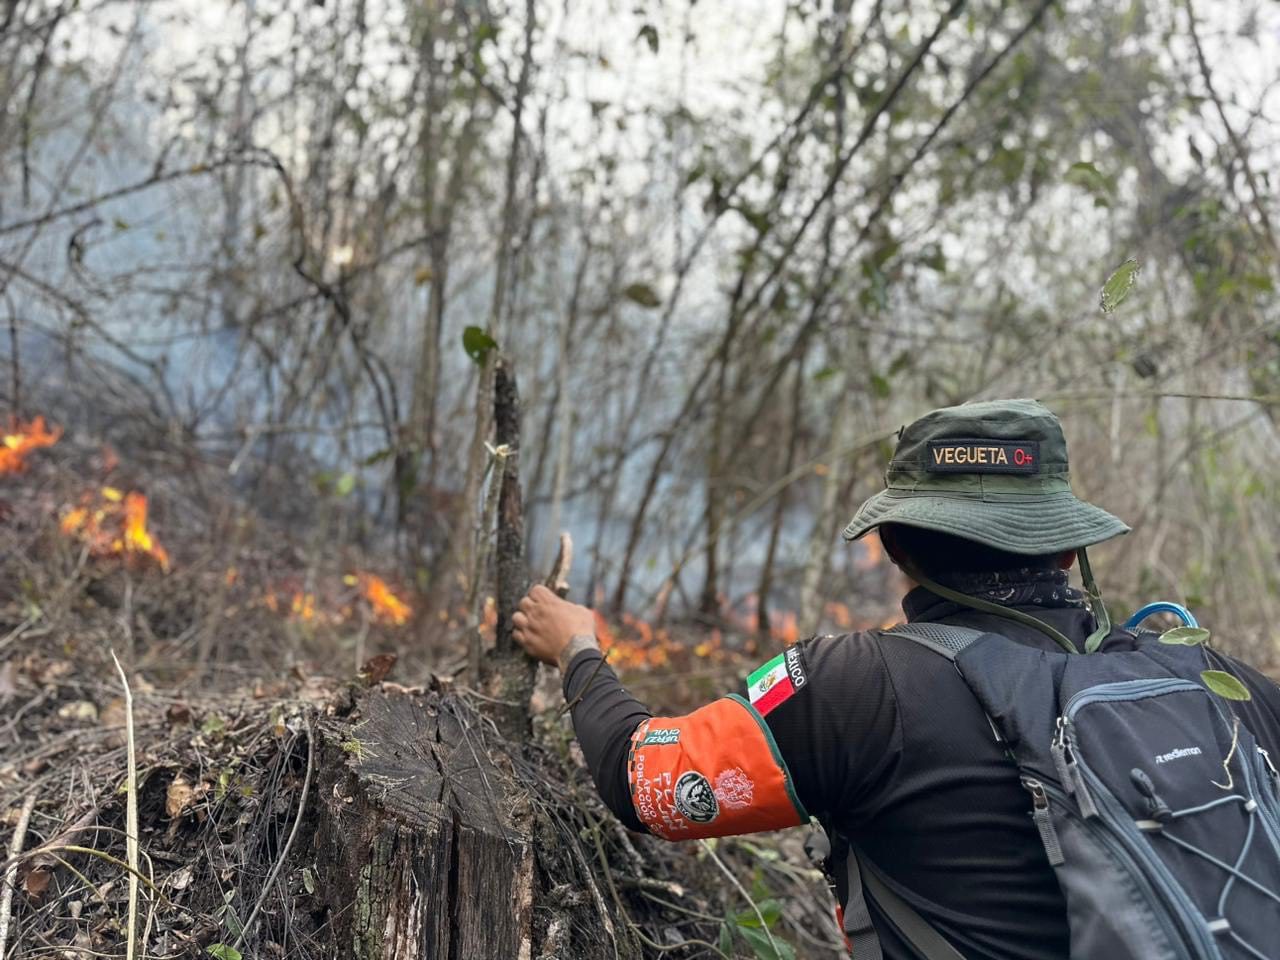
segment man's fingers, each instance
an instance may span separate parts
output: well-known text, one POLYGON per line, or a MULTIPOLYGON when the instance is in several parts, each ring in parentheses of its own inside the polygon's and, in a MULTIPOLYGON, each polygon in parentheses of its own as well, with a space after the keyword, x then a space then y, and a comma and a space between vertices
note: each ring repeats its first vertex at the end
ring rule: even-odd
POLYGON ((512 617, 512 622, 517 631, 518 631, 528 625, 529 619, 526 613, 522 611, 516 611, 512 617))

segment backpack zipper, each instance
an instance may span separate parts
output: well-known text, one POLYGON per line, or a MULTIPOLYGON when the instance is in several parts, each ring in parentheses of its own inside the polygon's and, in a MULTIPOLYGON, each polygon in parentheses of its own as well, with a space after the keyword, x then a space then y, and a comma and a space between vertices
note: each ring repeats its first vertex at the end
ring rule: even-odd
MULTIPOLYGON (((1058 803, 1068 815, 1075 816, 1087 832, 1105 848, 1118 861, 1123 864, 1148 901, 1154 905, 1163 900, 1158 889, 1140 868, 1136 859, 1125 846, 1117 840, 1113 833, 1096 820, 1085 819, 1072 804, 1066 793, 1049 783, 1034 781, 1047 798, 1058 803)), ((1178 960, 1193 960, 1187 949, 1187 943, 1174 919, 1167 910, 1154 910, 1155 919, 1165 934, 1166 940, 1176 954, 1178 960)), ((1206 956, 1220 956, 1215 952, 1206 956)))
POLYGON ((1193 691, 1206 692, 1204 687, 1191 681, 1178 678, 1160 678, 1121 681, 1088 687, 1078 692, 1069 699, 1062 715, 1070 722, 1078 710, 1090 704, 1103 701, 1144 699, 1177 691, 1193 691))
POLYGON ((1079 806, 1082 817, 1089 818, 1098 816, 1098 811, 1079 771, 1074 754, 1066 740, 1065 730, 1067 722, 1065 716, 1059 716, 1056 722, 1055 734, 1051 744, 1051 755, 1063 786, 1068 795, 1074 796, 1079 806))
POLYGON ((1023 775, 1020 779, 1023 786, 1031 795, 1033 804, 1032 819, 1035 824, 1050 864, 1055 867, 1062 865, 1065 861, 1060 842, 1053 822, 1047 793, 1043 783, 1037 779, 1023 775))

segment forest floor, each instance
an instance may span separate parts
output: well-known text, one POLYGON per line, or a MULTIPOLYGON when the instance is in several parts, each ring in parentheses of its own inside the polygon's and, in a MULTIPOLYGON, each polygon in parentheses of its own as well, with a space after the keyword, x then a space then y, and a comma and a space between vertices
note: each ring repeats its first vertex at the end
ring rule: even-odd
MULTIPOLYGON (((463 612, 408 591, 354 548, 294 543, 196 469, 126 468, 102 446, 65 437, 0 477, 0 817, 6 883, 0 883, 0 958, 124 956, 132 939, 139 957, 328 957, 349 955, 333 932, 334 909, 313 854, 316 729, 326 724, 360 722, 362 698, 373 692, 430 693, 482 729, 484 703, 439 666, 466 625, 463 612), (131 870, 127 825, 130 746, 136 755, 138 866, 131 870), (137 915, 129 914, 131 877, 138 887, 137 915)), ((832 957, 841 955, 830 893, 803 849, 803 830, 679 847, 625 832, 594 794, 555 686, 544 682, 536 698, 535 737, 520 745, 482 738, 532 803, 540 837, 537 881, 544 903, 561 904, 560 917, 538 916, 539 929, 566 922, 612 945, 614 956, 832 957)), ((606 626, 631 688, 661 687, 665 708, 720 693, 759 658, 754 647, 717 632, 687 638, 631 621, 606 626)))

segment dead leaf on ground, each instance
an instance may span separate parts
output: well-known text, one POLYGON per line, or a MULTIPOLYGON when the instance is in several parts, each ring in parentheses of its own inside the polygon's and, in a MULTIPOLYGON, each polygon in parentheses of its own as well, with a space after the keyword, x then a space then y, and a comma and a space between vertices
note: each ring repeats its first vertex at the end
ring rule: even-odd
POLYGON ((189 705, 182 702, 171 704, 167 709, 166 714, 166 718, 169 723, 175 725, 181 725, 190 723, 192 715, 191 709, 189 705))
POLYGON ((193 870, 190 864, 182 867, 167 878, 163 885, 176 892, 181 892, 189 887, 193 879, 193 870))
POLYGON ((61 719, 84 723, 90 723, 98 720, 98 709, 92 702, 83 700, 69 702, 60 707, 56 714, 61 719))
POLYGON ((388 676, 398 659, 396 654, 386 653, 373 656, 364 663, 359 672, 359 679, 368 686, 380 683, 388 676))
POLYGON ((75 667, 72 662, 65 660, 52 660, 36 654, 31 654, 24 659, 20 667, 20 672, 28 677, 34 683, 39 686, 55 681, 71 673, 75 667))
POLYGON ((35 862, 39 858, 34 858, 25 865, 22 880, 23 889, 28 897, 33 900, 40 900, 47 890, 54 870, 48 862, 35 862))
POLYGON ((197 785, 193 785, 183 776, 179 773, 167 788, 166 797, 166 814, 171 819, 178 818, 202 799, 210 789, 210 783, 202 782, 197 785))

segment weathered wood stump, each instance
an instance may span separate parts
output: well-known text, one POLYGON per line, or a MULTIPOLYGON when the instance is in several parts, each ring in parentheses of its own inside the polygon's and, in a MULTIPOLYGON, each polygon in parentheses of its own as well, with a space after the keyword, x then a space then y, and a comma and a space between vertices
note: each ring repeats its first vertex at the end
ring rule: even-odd
POLYGON ((511 785, 511 777, 486 754, 478 718, 448 696, 432 693, 421 696, 371 691, 358 702, 353 717, 321 725, 315 857, 340 954, 363 960, 474 960, 531 957, 534 860, 528 804, 511 785))

